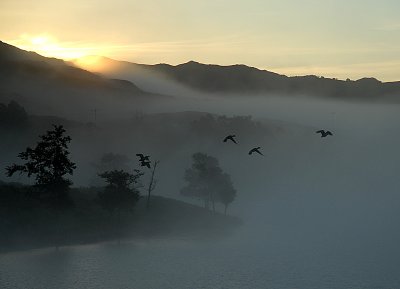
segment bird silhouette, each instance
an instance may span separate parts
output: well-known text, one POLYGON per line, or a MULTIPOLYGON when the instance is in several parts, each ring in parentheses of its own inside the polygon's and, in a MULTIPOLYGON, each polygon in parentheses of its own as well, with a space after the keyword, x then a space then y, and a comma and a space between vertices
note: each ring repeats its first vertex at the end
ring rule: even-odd
POLYGON ((149 161, 149 157, 151 156, 145 156, 142 154, 139 153, 135 155, 137 156, 141 159, 139 159, 140 162, 149 161))
POLYGON ((226 141, 230 140, 236 144, 237 144, 236 140, 234 138, 237 136, 235 135, 229 135, 225 137, 223 141, 224 142, 228 142, 226 141))
POLYGON ((262 147, 256 147, 252 149, 251 149, 248 154, 251 155, 254 153, 259 153, 257 154, 264 155, 258 150, 262 147))
POLYGON ((151 168, 151 164, 150 161, 141 161, 141 165, 142 167, 145 166, 150 169, 151 168))
POLYGON ((333 136, 332 132, 331 132, 327 130, 328 131, 323 130, 320 130, 316 131, 316 133, 320 133, 322 138, 325 137, 327 137, 329 135, 333 136))

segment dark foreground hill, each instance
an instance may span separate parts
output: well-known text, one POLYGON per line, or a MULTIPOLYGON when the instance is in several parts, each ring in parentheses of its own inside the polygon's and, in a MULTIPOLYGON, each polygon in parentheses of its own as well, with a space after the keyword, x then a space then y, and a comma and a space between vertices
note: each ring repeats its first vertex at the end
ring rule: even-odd
POLYGON ((0 41, 0 101, 6 102, 12 99, 17 101, 37 114, 55 115, 79 119, 90 114, 90 110, 102 107, 103 113, 107 110, 113 111, 118 110, 122 112, 128 110, 134 111, 139 107, 151 102, 166 99, 164 96, 147 93, 138 88, 134 83, 125 80, 111 79, 96 74, 70 65, 62 60, 44 57, 32 52, 25 51, 0 41))
POLYGON ((100 207, 96 200, 97 193, 100 188, 86 188, 74 189, 71 194, 74 201, 74 207, 61 212, 55 212, 27 197, 24 193, 24 188, 17 184, 11 185, 2 183, 0 187, 0 252, 52 246, 56 244, 60 246, 91 243, 120 239, 143 238, 162 238, 160 237, 203 239, 222 237, 236 228, 240 223, 239 219, 212 212, 196 206, 176 200, 157 196, 151 198, 150 208, 146 209, 146 199, 142 198, 131 213, 127 212, 121 214, 119 223, 116 215, 111 215, 100 207))

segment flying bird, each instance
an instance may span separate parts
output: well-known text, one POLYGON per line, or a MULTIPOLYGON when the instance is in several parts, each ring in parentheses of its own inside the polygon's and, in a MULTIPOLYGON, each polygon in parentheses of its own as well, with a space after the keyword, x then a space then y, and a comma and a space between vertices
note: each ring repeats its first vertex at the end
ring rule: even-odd
POLYGON ((236 140, 234 138, 237 136, 235 135, 229 135, 225 137, 223 141, 224 142, 228 142, 226 141, 230 140, 234 143, 237 144, 236 140))
POLYGON ((151 156, 145 156, 142 154, 139 153, 135 155, 137 156, 141 159, 139 159, 140 162, 149 161, 149 157, 151 156))
POLYGON ((142 167, 145 166, 150 169, 151 168, 151 164, 150 161, 141 161, 141 165, 142 167))
POLYGON ((320 130, 316 131, 316 133, 320 133, 322 138, 325 137, 329 136, 327 135, 333 136, 333 135, 330 131, 326 130, 328 131, 323 130, 320 130))
POLYGON ((257 154, 264 155, 258 150, 262 147, 256 147, 252 149, 251 149, 248 154, 251 155, 254 153, 259 153, 257 154))

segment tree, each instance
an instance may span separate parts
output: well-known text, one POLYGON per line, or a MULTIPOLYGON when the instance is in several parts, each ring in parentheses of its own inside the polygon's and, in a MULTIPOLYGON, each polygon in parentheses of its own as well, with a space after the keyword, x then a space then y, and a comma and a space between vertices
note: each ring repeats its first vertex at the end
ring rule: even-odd
POLYGON ((222 203, 224 206, 224 213, 226 216, 227 209, 229 205, 233 202, 236 196, 236 191, 233 186, 231 179, 229 175, 225 173, 224 173, 220 175, 220 180, 218 190, 218 201, 222 203))
POLYGON ((121 231, 120 233, 121 225, 121 211, 133 211, 133 208, 141 197, 137 186, 140 178, 143 174, 139 170, 135 170, 135 174, 131 174, 122 170, 114 170, 112 171, 107 171, 98 175, 105 180, 107 184, 103 191, 98 193, 98 198, 100 205, 112 215, 116 214, 118 225, 118 241, 120 241, 121 231))
POLYGON ((135 205, 140 198, 140 194, 137 185, 141 176, 144 175, 139 170, 135 170, 135 174, 131 174, 122 170, 115 170, 111 171, 107 171, 98 175, 105 180, 107 184, 103 191, 98 193, 98 198, 100 203, 103 208, 113 214, 117 212, 118 216, 123 210, 132 211, 135 205))
POLYGON ((215 202, 222 202, 225 206, 225 211, 230 203, 234 200, 236 193, 234 189, 229 175, 223 172, 219 165, 218 160, 214 157, 201 153, 196 153, 192 155, 193 161, 192 166, 185 171, 184 179, 188 184, 181 190, 181 194, 185 196, 197 198, 203 200, 205 208, 209 208, 211 202, 214 212, 215 210, 215 202))
POLYGON ((72 175, 76 165, 69 158, 68 144, 71 140, 70 136, 63 135, 66 131, 62 125, 53 125, 53 130, 47 131, 45 135, 40 136, 40 140, 34 149, 28 147, 25 152, 21 152, 18 157, 25 161, 24 165, 14 164, 6 168, 6 173, 9 178, 15 173, 26 174, 28 177, 35 176, 35 182, 34 187, 36 190, 38 199, 50 204, 53 208, 65 208, 73 203, 69 198, 69 189, 72 184, 71 180, 64 177, 68 174, 72 175))
POLYGON ((16 128, 20 129, 25 128, 28 124, 28 115, 24 108, 15 101, 12 101, 7 105, 0 103, 0 128, 16 128))
POLYGON ((150 202, 151 192, 154 191, 155 188, 157 183, 157 180, 154 178, 156 169, 159 162, 160 161, 155 161, 153 165, 153 167, 149 184, 147 189, 148 193, 146 205, 146 207, 148 210, 150 206, 150 202))
POLYGON ((215 176, 221 173, 219 168, 217 159, 202 153, 196 153, 192 155, 193 161, 192 167, 187 169, 185 172, 184 179, 189 184, 181 190, 181 194, 185 196, 192 197, 200 199, 204 201, 204 207, 208 209, 210 205, 210 202, 214 201, 213 194, 213 184, 215 180, 215 176))

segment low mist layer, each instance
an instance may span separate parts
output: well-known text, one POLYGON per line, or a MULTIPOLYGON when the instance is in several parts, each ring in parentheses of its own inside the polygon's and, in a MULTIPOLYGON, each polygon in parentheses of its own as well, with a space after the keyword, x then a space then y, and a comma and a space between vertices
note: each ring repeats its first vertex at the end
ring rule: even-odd
MULTIPOLYGON (((146 170, 145 182, 150 178, 148 169, 140 167, 136 153, 149 154, 153 160, 160 160, 157 175, 157 184, 154 195, 182 200, 197 206, 203 206, 202 200, 188 198, 180 193, 185 184, 185 170, 192 165, 192 154, 200 152, 218 159, 220 168, 229 175, 238 194, 227 212, 242 219, 242 225, 235 228, 235 233, 217 241, 198 242, 200 238, 179 237, 142 244, 138 241, 116 249, 107 245, 88 247, 74 247, 65 249, 66 268, 76 276, 77 272, 71 269, 75 264, 84 264, 89 259, 100 263, 105 271, 122 268, 110 261, 108 253, 134 268, 142 268, 150 263, 156 272, 170 272, 174 278, 168 276, 139 278, 138 288, 156 288, 167 280, 173 285, 164 288, 184 287, 190 283, 195 288, 226 287, 228 283, 234 288, 265 288, 266 284, 273 288, 396 288, 400 282, 397 272, 400 258, 398 224, 400 208, 399 185, 400 157, 398 153, 400 138, 397 134, 400 117, 399 105, 379 102, 337 99, 301 94, 290 96, 272 93, 266 95, 238 94, 232 95, 204 94, 185 87, 178 96, 164 101, 153 101, 145 107, 131 107, 129 102, 118 102, 113 106, 106 102, 97 102, 90 118, 80 115, 71 119, 66 112, 59 116, 56 109, 38 113, 27 104, 25 114, 16 106, 4 101, 3 111, 17 109, 22 117, 13 123, 3 122, 1 129, 2 141, 0 145, 1 168, 18 161, 17 154, 37 142, 37 137, 54 124, 62 124, 71 138, 71 158, 78 166, 73 176, 74 188, 104 185, 98 175, 100 169, 146 170), (333 135, 323 138, 315 132, 322 129, 331 131, 333 135), (238 144, 222 141, 229 134, 234 134, 238 144), (102 164, 105 155, 114 156, 115 163, 102 164), (249 150, 259 146, 261 154, 249 154, 249 150), (205 269, 200 277, 192 272, 205 269), (124 256, 132 256, 133 262, 124 256)), ((0 268, 11 276, 10 270, 24 259, 49 258, 53 263, 55 258, 47 251, 24 255, 8 255, 0 268)), ((97 283, 100 288, 112 287, 133 282, 129 274, 97 283)), ((0 180, 29 183, 33 181, 17 174, 12 179, 1 175, 0 180)), ((224 208, 218 203, 215 211, 222 213, 224 208)), ((7 94, 8 100, 19 100, 11 94, 7 94)), ((6 277, 10 284, 19 278, 6 277)), ((60 288, 69 288, 66 280, 60 288)), ((29 276, 22 280, 33 280, 29 276)))

